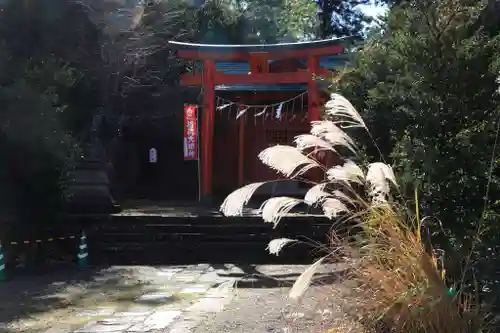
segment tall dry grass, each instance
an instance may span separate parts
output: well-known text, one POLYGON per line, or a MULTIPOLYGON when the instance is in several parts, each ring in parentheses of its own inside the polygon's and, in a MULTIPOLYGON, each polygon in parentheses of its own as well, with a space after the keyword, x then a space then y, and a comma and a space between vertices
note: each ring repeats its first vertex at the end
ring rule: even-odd
MULTIPOLYGON (((364 325, 367 329, 378 331, 382 329, 394 332, 456 333, 486 332, 486 316, 476 302, 475 295, 465 295, 459 286, 447 280, 443 257, 444 253, 422 238, 422 221, 418 208, 418 196, 416 191, 414 211, 398 203, 393 197, 392 193, 399 190, 395 175, 390 165, 380 162, 370 163, 361 160, 358 148, 345 130, 352 128, 361 128, 370 133, 360 115, 348 101, 340 95, 333 94, 325 106, 325 112, 330 120, 312 122, 310 134, 299 135, 295 140, 296 146, 276 146, 265 149, 259 156, 262 162, 278 172, 290 178, 301 178, 309 169, 319 168, 325 171, 324 181, 311 187, 303 199, 288 197, 274 197, 263 203, 261 210, 264 221, 275 225, 296 206, 303 203, 322 208, 325 215, 331 219, 334 226, 329 247, 331 255, 321 258, 304 271, 290 291, 290 297, 297 298, 302 296, 312 281, 316 270, 332 256, 338 257, 342 255, 344 263, 348 268, 341 278, 339 283, 345 287, 333 290, 332 297, 338 298, 345 311, 364 325), (339 147, 348 152, 343 165, 327 168, 315 158, 315 152, 325 150, 339 155, 339 147)), ((228 196, 220 208, 225 215, 240 215, 243 207, 262 183, 254 183, 239 189, 228 196)), ((271 253, 278 254, 284 246, 298 241, 294 239, 277 239, 270 242, 268 248, 271 253)))
POLYGON ((343 296, 347 299, 345 310, 367 326, 374 329, 384 327, 396 332, 465 332, 480 332, 486 328, 485 313, 482 313, 474 297, 462 293, 459 286, 447 283, 446 271, 443 265, 443 254, 422 241, 417 227, 410 225, 403 214, 397 213, 390 205, 383 207, 371 207, 362 213, 363 229, 361 237, 349 240, 337 239, 333 240, 333 246, 348 254, 354 260, 342 280, 350 283, 351 289, 343 296))

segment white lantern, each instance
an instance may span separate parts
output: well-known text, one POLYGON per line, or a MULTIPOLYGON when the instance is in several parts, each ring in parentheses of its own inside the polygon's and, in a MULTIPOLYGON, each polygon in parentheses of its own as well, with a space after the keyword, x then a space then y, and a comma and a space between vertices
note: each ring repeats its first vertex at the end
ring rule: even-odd
POLYGON ((156 163, 157 161, 157 152, 156 148, 151 148, 149 151, 149 163, 156 163))

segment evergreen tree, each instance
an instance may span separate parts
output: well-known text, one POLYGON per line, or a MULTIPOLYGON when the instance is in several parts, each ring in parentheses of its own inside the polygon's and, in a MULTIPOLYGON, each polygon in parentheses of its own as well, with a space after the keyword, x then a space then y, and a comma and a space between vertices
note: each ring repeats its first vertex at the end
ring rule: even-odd
MULTIPOLYGON (((410 198, 413 194, 413 188, 418 187, 423 211, 435 221, 440 220, 448 233, 439 241, 461 251, 464 257, 480 226, 482 245, 478 251, 497 245, 499 210, 493 199, 499 197, 498 158, 493 159, 493 173, 490 178, 490 169, 498 122, 499 28, 490 21, 484 20, 491 8, 483 6, 480 1, 447 0, 443 1, 424 0, 417 3, 392 7, 384 32, 373 37, 358 54, 351 69, 343 75, 338 88, 361 110, 385 158, 394 163, 401 176, 402 192, 410 198), (485 204, 485 192, 488 196, 485 204)), ((490 258, 483 252, 478 257, 490 258)), ((370 155, 377 154, 376 150, 369 150, 370 155)))
POLYGON ((363 31, 366 25, 371 22, 371 19, 364 14, 359 7, 361 5, 369 5, 373 4, 373 0, 314 0, 318 6, 318 14, 320 22, 320 34, 322 38, 350 36, 361 38, 363 37, 363 31))

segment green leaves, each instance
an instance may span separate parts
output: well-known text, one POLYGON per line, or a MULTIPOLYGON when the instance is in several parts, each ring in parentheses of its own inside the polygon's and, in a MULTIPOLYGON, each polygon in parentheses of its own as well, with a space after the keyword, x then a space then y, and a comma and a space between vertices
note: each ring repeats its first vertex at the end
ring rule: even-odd
MULTIPOLYGON (((498 69, 498 37, 487 38, 477 20, 486 9, 479 6, 479 1, 474 1, 470 4, 451 0, 438 3, 431 2, 427 7, 417 5, 392 8, 388 18, 385 35, 373 37, 355 59, 352 70, 340 81, 340 89, 361 112, 386 158, 393 161, 397 170, 402 172, 409 196, 413 190, 412 183, 421 182, 422 210, 424 214, 435 216, 442 220, 445 227, 454 232, 459 242, 463 239, 461 235, 481 218, 495 133, 499 99, 496 80, 498 69)), ((500 195, 495 174, 491 180, 491 198, 500 195)), ((376 150, 368 148, 368 153, 375 154, 376 150)))

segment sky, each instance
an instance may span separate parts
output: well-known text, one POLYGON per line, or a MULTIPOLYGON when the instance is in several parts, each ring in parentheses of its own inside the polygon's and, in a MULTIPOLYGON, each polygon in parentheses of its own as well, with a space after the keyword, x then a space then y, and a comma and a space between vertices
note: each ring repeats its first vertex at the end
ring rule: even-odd
POLYGON ((387 9, 387 7, 383 6, 375 6, 371 5, 371 6, 364 5, 360 5, 362 11, 368 15, 373 16, 377 16, 384 13, 387 9))

